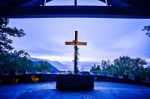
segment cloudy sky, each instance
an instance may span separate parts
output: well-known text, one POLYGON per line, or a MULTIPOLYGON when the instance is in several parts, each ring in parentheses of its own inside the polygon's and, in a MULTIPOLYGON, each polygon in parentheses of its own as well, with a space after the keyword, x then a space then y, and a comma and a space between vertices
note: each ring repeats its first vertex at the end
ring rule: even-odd
POLYGON ((79 46, 80 58, 81 61, 97 61, 103 59, 112 59, 116 58, 120 56, 127 55, 133 57, 141 57, 146 59, 150 59, 149 43, 150 45, 150 38, 146 36, 142 30, 143 26, 148 25, 149 25, 150 21, 150 20, 138 19, 117 19, 89 18, 46 18, 40 19, 34 18, 36 19, 11 19, 10 22, 9 26, 14 27, 25 29, 24 30, 26 34, 27 35, 21 38, 17 38, 14 40, 14 44, 15 48, 19 50, 23 49, 30 53, 31 57, 41 58, 53 60, 66 61, 71 61, 73 58, 73 46, 68 46, 64 45, 65 41, 72 41, 74 38, 74 33, 76 29, 79 33, 79 41, 85 41, 89 44, 86 46, 79 46))
MULTIPOLYGON (((79 33, 79 41, 85 41, 89 44, 86 46, 79 46, 80 60, 81 61, 99 61, 102 59, 112 59, 117 58, 120 56, 127 55, 133 57, 141 57, 146 59, 150 59, 150 52, 149 50, 150 38, 146 36, 144 32, 142 30, 143 26, 148 25, 150 24, 150 20, 144 19, 112 19, 106 18, 108 19, 100 18, 44 18, 42 19, 38 18, 32 19, 26 18, 28 19, 10 19, 10 24, 8 25, 12 27, 16 26, 18 28, 22 28, 25 32, 26 34, 27 35, 21 38, 17 38, 14 40, 14 44, 15 48, 19 50, 23 49, 27 51, 31 56, 31 57, 38 58, 53 60, 62 61, 72 61, 73 59, 73 46, 68 46, 64 45, 65 41, 73 41, 74 37, 74 33, 76 29, 79 33)), ((97 0, 78 0, 78 4, 81 5, 100 5, 105 6, 105 4, 100 2, 97 0)), ((73 0, 53 0, 53 1, 47 4, 47 6, 52 5, 73 5, 73 0)))

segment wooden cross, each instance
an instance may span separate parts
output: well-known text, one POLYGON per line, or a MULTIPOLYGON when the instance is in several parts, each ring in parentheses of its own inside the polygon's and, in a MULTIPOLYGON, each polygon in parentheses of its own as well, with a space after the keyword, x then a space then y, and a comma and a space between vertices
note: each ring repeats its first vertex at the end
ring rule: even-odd
POLYGON ((78 45, 87 45, 87 42, 78 42, 78 31, 75 31, 75 40, 74 40, 71 42, 65 42, 65 45, 74 45, 74 73, 77 74, 79 70, 78 69, 77 64, 78 66, 78 45))

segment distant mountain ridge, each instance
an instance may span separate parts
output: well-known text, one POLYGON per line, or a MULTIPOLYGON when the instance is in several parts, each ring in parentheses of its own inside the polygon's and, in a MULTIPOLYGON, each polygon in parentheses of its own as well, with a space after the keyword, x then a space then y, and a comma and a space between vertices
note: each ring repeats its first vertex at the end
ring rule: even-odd
POLYGON ((34 58, 30 58, 31 60, 35 62, 42 61, 46 61, 53 66, 58 70, 61 71, 65 71, 69 70, 67 66, 65 65, 64 65, 58 61, 52 61, 41 59, 34 58))
MULTIPOLYGON (((74 68, 73 62, 64 62, 54 61, 39 59, 35 58, 31 58, 32 61, 42 61, 40 60, 46 61, 52 65, 60 71, 71 71, 69 70, 73 71, 73 66, 74 68)), ((99 62, 90 62, 86 61, 88 62, 80 62, 78 65, 79 70, 82 71, 90 71, 91 67, 95 64, 97 64, 97 65, 101 63, 99 62)))
POLYGON ((47 61, 58 69, 58 70, 63 71, 68 71, 69 70, 67 66, 57 61, 47 61))
MULTIPOLYGON (((80 71, 90 71, 91 67, 95 64, 97 65, 101 63, 99 62, 93 62, 85 61, 83 62, 82 60, 80 63, 79 61, 78 68, 80 71)), ((64 64, 67 66, 69 66, 67 67, 71 70, 73 70, 74 65, 73 62, 61 62, 64 64)))

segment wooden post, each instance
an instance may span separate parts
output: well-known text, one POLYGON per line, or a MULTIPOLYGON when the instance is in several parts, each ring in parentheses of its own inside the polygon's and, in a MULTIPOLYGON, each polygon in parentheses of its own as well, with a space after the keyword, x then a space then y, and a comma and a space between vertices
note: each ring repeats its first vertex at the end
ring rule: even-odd
POLYGON ((75 74, 78 73, 78 66, 77 68, 78 62, 78 48, 77 44, 78 40, 78 31, 75 31, 75 39, 74 43, 75 41, 74 48, 74 72, 75 74))

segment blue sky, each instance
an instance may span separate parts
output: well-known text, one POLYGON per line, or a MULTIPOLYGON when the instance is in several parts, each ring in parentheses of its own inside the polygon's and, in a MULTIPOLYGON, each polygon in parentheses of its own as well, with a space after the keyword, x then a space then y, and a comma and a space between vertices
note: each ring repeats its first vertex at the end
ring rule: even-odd
POLYGON ((52 60, 63 61, 72 61, 73 59, 73 46, 68 46, 64 45, 65 41, 72 41, 74 38, 74 33, 76 29, 79 33, 79 41, 85 41, 89 44, 86 46, 79 46, 79 50, 80 56, 79 54, 80 61, 99 61, 102 59, 114 59, 119 57, 120 56, 127 55, 133 57, 141 57, 146 59, 150 59, 150 53, 149 49, 150 39, 142 30, 143 26, 148 25, 150 24, 150 20, 142 19, 118 19, 90 18, 50 18, 32 19, 26 18, 28 19, 10 19, 10 21, 9 26, 14 27, 21 28, 25 30, 26 36, 23 37, 18 39, 18 38, 14 39, 14 44, 15 48, 19 50, 23 49, 28 52, 31 56, 32 57, 52 60))

